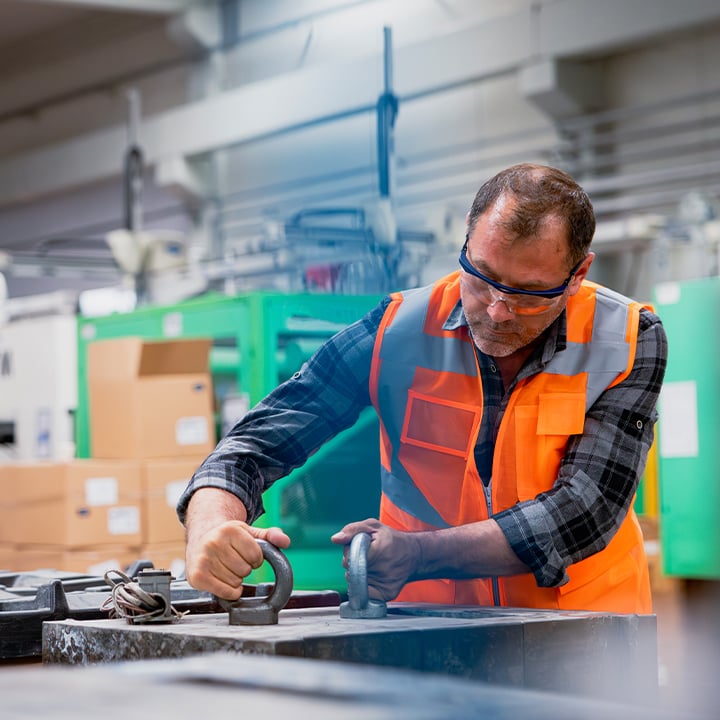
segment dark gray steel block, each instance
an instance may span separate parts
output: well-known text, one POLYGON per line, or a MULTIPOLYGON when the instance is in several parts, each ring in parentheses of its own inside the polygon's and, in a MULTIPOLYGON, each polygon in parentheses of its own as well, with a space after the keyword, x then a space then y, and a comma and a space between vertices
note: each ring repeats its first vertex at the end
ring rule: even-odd
POLYGON ((188 616, 171 625, 145 626, 130 625, 121 620, 58 621, 43 624, 43 661, 47 664, 92 664, 148 658, 175 658, 217 651, 256 655, 280 655, 395 667, 480 680, 508 686, 541 689, 648 704, 654 703, 658 689, 655 616, 613 615, 599 613, 497 608, 476 608, 391 604, 388 616, 377 620, 342 619, 336 607, 281 611, 277 626, 230 626, 227 613, 188 616))

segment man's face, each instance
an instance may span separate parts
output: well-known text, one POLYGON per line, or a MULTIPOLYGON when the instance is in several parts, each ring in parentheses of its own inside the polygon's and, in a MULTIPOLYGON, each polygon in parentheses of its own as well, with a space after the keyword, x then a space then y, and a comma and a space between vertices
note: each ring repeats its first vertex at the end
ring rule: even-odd
MULTIPOLYGON (((500 223, 509 206, 502 197, 496 205, 479 218, 468 239, 466 257, 473 268, 490 280, 517 289, 540 291, 562 287, 571 272, 566 228, 559 218, 550 217, 541 224, 537 235, 529 239, 515 239, 500 223)), ((507 357, 531 344, 547 329, 563 310, 569 297, 578 291, 593 259, 590 253, 575 272, 564 292, 552 298, 505 293, 465 270, 461 270, 460 282, 462 303, 474 342, 482 352, 495 357, 507 357)))

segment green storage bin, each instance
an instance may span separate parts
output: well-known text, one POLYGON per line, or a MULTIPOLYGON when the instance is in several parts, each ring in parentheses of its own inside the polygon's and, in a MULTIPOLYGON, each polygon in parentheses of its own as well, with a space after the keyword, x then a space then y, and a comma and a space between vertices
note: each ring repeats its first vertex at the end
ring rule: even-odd
POLYGON ((714 277, 659 285, 655 288, 655 307, 665 326, 669 345, 668 365, 659 408, 659 459, 660 533, 663 568, 666 575, 702 579, 720 578, 720 369, 720 278, 714 277))

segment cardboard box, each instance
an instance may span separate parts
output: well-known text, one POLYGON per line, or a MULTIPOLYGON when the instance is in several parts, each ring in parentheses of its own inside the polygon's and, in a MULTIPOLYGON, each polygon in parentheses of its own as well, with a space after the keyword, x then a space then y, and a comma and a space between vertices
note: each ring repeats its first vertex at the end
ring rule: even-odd
POLYGON ((118 545, 94 549, 65 549, 60 547, 26 546, 18 547, 15 552, 13 570, 20 572, 28 572, 44 569, 48 569, 102 577, 107 570, 119 570, 123 572, 140 557, 140 548, 118 545))
POLYGON ((74 460, 63 463, 19 463, 5 468, 6 481, 14 485, 14 506, 7 519, 7 530, 16 545, 61 546, 65 549, 117 545, 141 545, 141 472, 139 463, 127 461, 74 460))
POLYGON ((13 544, 5 543, 0 543, 0 570, 5 571, 13 571, 15 570, 14 566, 16 558, 16 549, 13 544))
POLYGON ((126 458, 175 458, 181 456, 206 456, 216 445, 213 407, 214 398, 209 367, 210 340, 147 341, 136 337, 95 341, 88 346, 88 383, 91 457, 96 458, 115 459, 126 458))
POLYGON ((144 544, 170 543, 184 543, 185 531, 177 516, 176 509, 178 499, 188 483, 192 475, 204 459, 199 457, 193 460, 146 460, 142 466, 143 510, 143 531, 142 535, 144 544))
POLYGON ((9 465, 5 464, 0 464, 0 544, 13 543, 12 529, 9 524, 16 505, 15 492, 16 485, 11 481, 8 471, 9 465))

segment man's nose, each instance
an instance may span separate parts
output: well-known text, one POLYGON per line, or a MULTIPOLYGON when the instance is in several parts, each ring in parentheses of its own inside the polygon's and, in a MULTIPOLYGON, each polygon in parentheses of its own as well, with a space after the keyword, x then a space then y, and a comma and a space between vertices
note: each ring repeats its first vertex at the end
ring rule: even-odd
POLYGON ((494 299, 492 303, 487 306, 487 311, 492 320, 496 322, 500 322, 505 321, 514 317, 514 314, 507 303, 507 300, 503 297, 499 297, 494 299))

